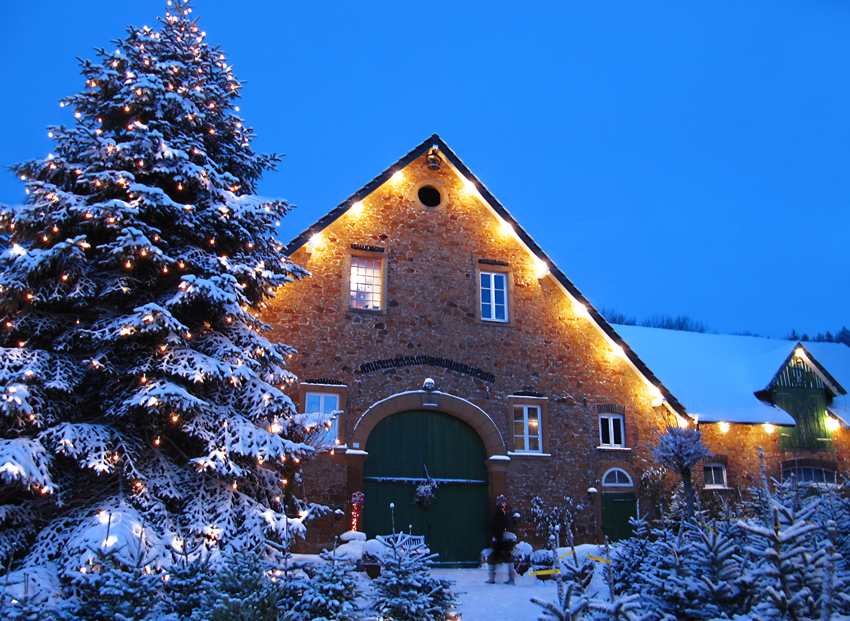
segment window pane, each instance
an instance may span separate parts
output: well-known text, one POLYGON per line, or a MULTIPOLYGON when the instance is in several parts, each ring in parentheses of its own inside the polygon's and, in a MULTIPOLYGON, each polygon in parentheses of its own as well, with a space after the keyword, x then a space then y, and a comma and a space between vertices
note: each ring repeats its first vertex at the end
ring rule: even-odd
POLYGON ((524 437, 525 433, 525 424, 521 421, 515 421, 514 429, 514 433, 517 438, 524 437))
POLYGON ((601 445, 611 445, 611 438, 609 424, 609 417, 601 417, 600 419, 601 445))
POLYGON ((624 446, 623 437, 623 433, 622 424, 623 422, 621 418, 613 418, 613 416, 611 420, 613 428, 613 444, 617 446, 624 446))
POLYGON ((491 274, 482 272, 480 275, 481 287, 482 291, 485 290, 489 291, 491 287, 491 274))
POLYGON ((524 419, 524 408, 516 406, 514 408, 514 420, 517 421, 523 421, 524 419))
POLYGON ((497 273, 493 275, 494 289, 503 293, 506 291, 506 278, 505 274, 497 273))
POLYGON ((368 259, 360 257, 351 257, 350 284, 350 308, 379 310, 381 305, 382 283, 382 261, 378 259, 368 259))
POLYGON ((321 396, 316 394, 308 394, 306 398, 306 413, 321 412, 321 396))
POLYGON ((528 450, 536 451, 540 451, 539 444, 539 439, 536 437, 529 437, 529 445, 528 450))
POLYGON ((325 395, 324 397, 323 412, 332 412, 338 410, 338 395, 325 395))

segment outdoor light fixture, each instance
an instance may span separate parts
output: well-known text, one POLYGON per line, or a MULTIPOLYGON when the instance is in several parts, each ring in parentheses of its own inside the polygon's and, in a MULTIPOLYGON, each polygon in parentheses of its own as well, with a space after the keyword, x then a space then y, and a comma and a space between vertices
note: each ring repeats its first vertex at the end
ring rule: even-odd
POLYGON ((720 422, 719 424, 719 428, 721 432, 726 433, 730 430, 730 426, 728 422, 720 422))
POLYGON ((441 163, 441 159, 438 154, 438 149, 436 145, 433 145, 426 157, 427 159, 428 168, 432 170, 439 170, 441 163))
POLYGON ((310 255, 313 253, 316 247, 320 243, 321 238, 319 234, 314 234, 310 239, 307 244, 305 249, 307 254, 310 255))
POLYGON ((826 427, 830 432, 834 432, 838 430, 839 426, 839 421, 831 416, 827 416, 825 422, 826 427))
POLYGON ((430 391, 434 390, 435 386, 435 381, 431 378, 429 377, 424 380, 423 384, 423 388, 426 390, 430 391))
POLYGON ((771 434, 775 431, 775 427, 773 424, 769 423, 765 423, 764 425, 764 429, 766 433, 771 434))

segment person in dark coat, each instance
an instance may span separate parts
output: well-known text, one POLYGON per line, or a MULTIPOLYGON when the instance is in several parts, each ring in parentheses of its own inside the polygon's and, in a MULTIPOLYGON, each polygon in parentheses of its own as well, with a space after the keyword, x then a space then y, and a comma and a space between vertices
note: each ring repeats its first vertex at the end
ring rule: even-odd
POLYGON ((491 542, 492 552, 488 558, 489 578, 486 583, 495 584, 496 565, 507 562, 508 568, 508 579, 505 584, 515 584, 515 573, 512 558, 512 550, 516 543, 516 536, 513 532, 514 518, 513 510, 508 507, 508 500, 504 495, 500 495, 497 499, 493 518, 491 524, 491 542))

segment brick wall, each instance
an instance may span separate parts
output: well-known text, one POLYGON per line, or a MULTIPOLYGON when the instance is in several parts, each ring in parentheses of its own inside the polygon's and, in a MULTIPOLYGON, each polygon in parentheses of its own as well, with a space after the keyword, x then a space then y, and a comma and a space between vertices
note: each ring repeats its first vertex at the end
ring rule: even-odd
MULTIPOLYGON (((358 213, 348 212, 322 231, 311 255, 302 246, 291 258, 311 272, 313 276, 280 289, 264 318, 275 327, 275 337, 299 349, 290 366, 302 378, 331 378, 348 386, 344 420, 345 438, 350 438, 359 417, 376 402, 398 393, 418 389, 426 377, 434 378, 438 390, 460 397, 482 408, 496 423, 507 443, 511 436, 508 396, 519 390, 534 391, 548 398, 549 457, 513 456, 506 470, 505 489, 515 508, 527 517, 534 494, 557 500, 567 494, 588 507, 579 515, 578 540, 595 539, 596 519, 587 491, 610 465, 625 467, 639 482, 640 472, 652 462, 649 452, 654 430, 676 421, 664 407, 653 408, 646 384, 575 307, 551 277, 538 278, 534 259, 485 204, 467 192, 461 180, 445 162, 438 171, 427 169, 424 156, 406 167, 403 180, 387 182, 365 199, 358 213), (352 244, 384 247, 388 263, 385 313, 349 310, 345 287, 352 244), (481 322, 477 314, 476 270, 480 257, 510 264, 512 277, 510 325, 481 322), (629 451, 599 450, 597 404, 624 405, 629 451), (446 358, 494 374, 494 382, 426 364, 361 372, 361 365, 371 361, 418 355, 446 358), (440 189, 444 197, 442 205, 429 209, 416 200, 416 187, 427 181, 440 189)), ((767 438, 761 426, 736 426, 722 437, 709 427, 705 434, 729 459, 730 482, 749 486, 758 472, 757 446, 765 445, 774 472, 780 459, 775 435, 767 438)), ((345 510, 351 491, 349 461, 343 449, 321 455, 306 467, 298 492, 307 499, 345 510)), ((311 523, 306 550, 320 549, 349 527, 347 519, 331 515, 311 523)), ((534 527, 527 518, 520 523, 520 538, 530 537, 534 527)), ((297 386, 292 392, 296 402, 300 400, 297 386)))

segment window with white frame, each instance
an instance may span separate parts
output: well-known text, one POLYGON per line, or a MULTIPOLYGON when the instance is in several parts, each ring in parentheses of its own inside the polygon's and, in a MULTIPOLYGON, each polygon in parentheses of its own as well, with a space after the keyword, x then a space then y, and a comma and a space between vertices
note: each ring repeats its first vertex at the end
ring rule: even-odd
POLYGON ((327 393, 307 392, 305 399, 305 413, 307 417, 306 425, 316 425, 314 436, 317 446, 335 446, 339 437, 338 428, 338 417, 334 416, 330 423, 329 428, 325 428, 325 421, 335 412, 339 411, 339 395, 327 393))
POLYGON ((624 422, 624 416, 617 414, 603 414, 599 416, 600 432, 600 447, 621 448, 625 447, 624 422))
POLYGON ((350 291, 349 300, 349 305, 352 309, 375 310, 381 310, 382 306, 383 278, 383 261, 380 259, 352 256, 350 264, 349 287, 350 291))
POLYGON ((481 319, 485 321, 508 322, 508 274, 503 272, 482 272, 480 274, 480 303, 481 319))
POLYGON ((602 484, 607 487, 633 487, 633 481, 630 475, 624 470, 620 468, 612 468, 605 473, 602 480, 602 484))
POLYGON ((538 453, 542 451, 541 436, 541 418, 540 414, 541 410, 539 406, 529 405, 514 405, 513 409, 514 415, 514 446, 516 452, 533 452, 538 453))
POLYGON ((704 481, 706 488, 727 488, 727 480, 726 465, 719 463, 705 463, 703 467, 704 481))

